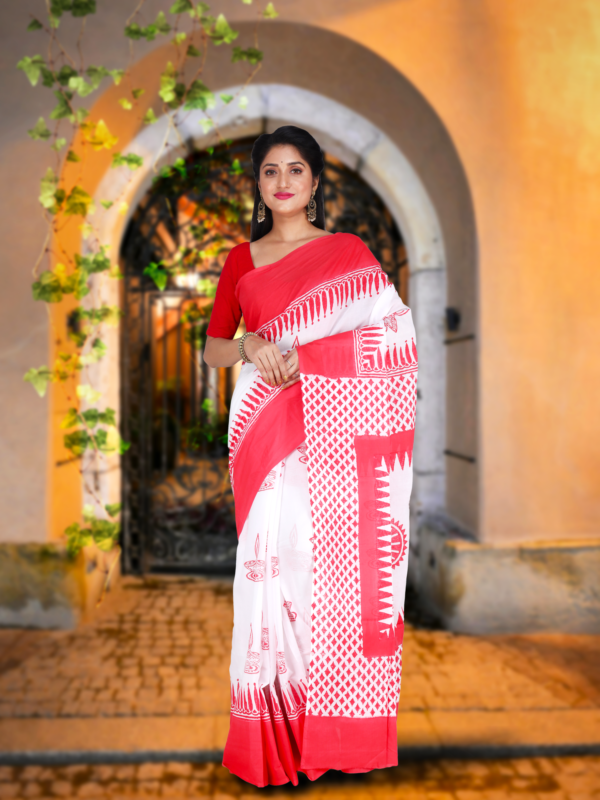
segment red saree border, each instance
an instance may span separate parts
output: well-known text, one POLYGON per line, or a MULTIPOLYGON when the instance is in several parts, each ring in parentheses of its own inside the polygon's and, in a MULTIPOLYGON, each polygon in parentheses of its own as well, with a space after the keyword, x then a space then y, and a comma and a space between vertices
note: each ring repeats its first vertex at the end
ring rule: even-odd
POLYGON ((368 771, 374 769, 398 765, 397 726, 396 716, 384 716, 368 718, 352 718, 337 716, 326 717, 309 714, 305 719, 301 769, 306 770, 318 770, 333 769, 356 772, 368 771), (380 748, 383 741, 384 747, 380 748))
POLYGON ((408 552, 399 552, 403 543, 386 508, 389 504, 389 486, 387 475, 396 455, 402 467, 411 464, 414 440, 414 428, 386 436, 358 435, 353 438, 357 464, 359 511, 358 536, 361 581, 361 616, 363 637, 362 652, 366 658, 393 656, 403 639, 404 624, 401 616, 393 620, 393 603, 392 572, 395 560, 394 556, 407 558, 408 552))

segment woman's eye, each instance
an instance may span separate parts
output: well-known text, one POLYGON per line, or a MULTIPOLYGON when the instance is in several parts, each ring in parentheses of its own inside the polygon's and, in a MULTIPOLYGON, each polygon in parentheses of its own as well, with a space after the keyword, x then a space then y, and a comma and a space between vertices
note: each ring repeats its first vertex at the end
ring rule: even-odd
POLYGON ((292 173, 296 172, 301 174, 302 172, 301 168, 294 168, 290 171, 292 171, 292 173))

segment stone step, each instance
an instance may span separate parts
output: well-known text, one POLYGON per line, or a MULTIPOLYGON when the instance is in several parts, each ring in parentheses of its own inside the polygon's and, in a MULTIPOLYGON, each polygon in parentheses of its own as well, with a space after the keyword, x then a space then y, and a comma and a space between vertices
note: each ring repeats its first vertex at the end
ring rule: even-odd
MULTIPOLYGON (((0 765, 177 762, 221 762, 229 725, 228 715, 178 717, 174 716, 91 718, 0 718, 0 765)), ((431 758, 504 758, 600 754, 600 709, 515 711, 401 711, 398 716, 398 746, 400 759, 431 758)))

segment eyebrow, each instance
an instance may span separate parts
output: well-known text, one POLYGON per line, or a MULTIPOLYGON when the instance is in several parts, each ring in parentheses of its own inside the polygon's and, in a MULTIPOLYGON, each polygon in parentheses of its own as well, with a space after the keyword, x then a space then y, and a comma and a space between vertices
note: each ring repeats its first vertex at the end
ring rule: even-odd
MULTIPOLYGON (((294 162, 288 162, 287 165, 289 166, 296 165, 300 165, 305 166, 304 162, 300 161, 296 161, 294 162)), ((266 167, 277 167, 278 165, 274 163, 266 163, 268 164, 263 164, 263 168, 266 167)))

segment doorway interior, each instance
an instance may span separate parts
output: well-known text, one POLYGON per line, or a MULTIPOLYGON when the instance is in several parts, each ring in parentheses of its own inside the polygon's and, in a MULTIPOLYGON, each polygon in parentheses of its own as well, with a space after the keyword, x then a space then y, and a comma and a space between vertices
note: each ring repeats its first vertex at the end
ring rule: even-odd
MULTIPOLYGON (((202 151, 191 149, 187 156, 160 171, 129 221, 120 252, 123 275, 121 354, 121 436, 132 445, 122 460, 123 571, 136 574, 161 573, 187 574, 234 571, 237 538, 228 470, 227 425, 228 408, 239 368, 212 369, 203 362, 202 353, 216 285, 229 249, 249 239, 254 190, 250 156, 253 137, 202 151)), ((408 303, 409 269, 405 244, 394 218, 377 192, 356 172, 326 152, 323 180, 328 231, 356 233, 367 244, 402 297, 408 303)))

